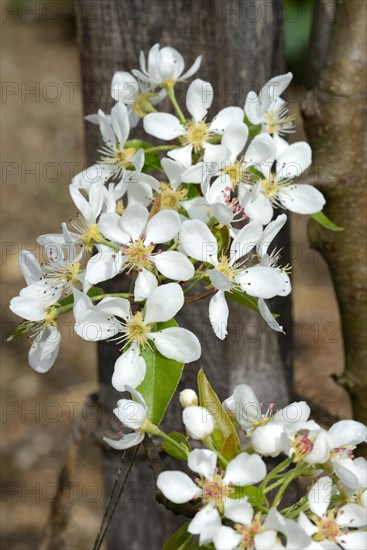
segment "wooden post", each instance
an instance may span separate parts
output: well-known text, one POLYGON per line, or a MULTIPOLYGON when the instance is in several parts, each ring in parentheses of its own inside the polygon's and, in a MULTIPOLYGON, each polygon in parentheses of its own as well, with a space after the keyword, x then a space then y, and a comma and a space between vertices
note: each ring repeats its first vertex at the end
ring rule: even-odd
POLYGON ((323 62, 318 69, 317 76, 308 82, 310 89, 303 104, 303 113, 306 131, 313 150, 316 172, 315 183, 326 197, 325 212, 334 223, 344 228, 343 232, 334 233, 313 222, 309 224, 309 234, 311 245, 322 254, 328 265, 334 285, 340 311, 345 354, 345 371, 337 380, 350 393, 355 420, 366 422, 367 410, 366 394, 367 388, 367 378, 365 368, 367 359, 366 330, 367 325, 366 258, 365 242, 367 234, 366 187, 365 95, 366 73, 365 60, 367 47, 365 38, 367 7, 365 2, 341 0, 335 0, 335 19, 332 26, 333 12, 324 21, 323 27, 315 18, 313 35, 315 43, 323 44, 323 62))
MULTIPOLYGON (((146 0, 105 0, 99 3, 91 0, 78 0, 77 5, 78 28, 85 114, 94 113, 100 107, 107 112, 113 104, 109 92, 111 77, 116 70, 130 70, 138 65, 139 50, 147 51, 156 42, 177 48, 183 55, 188 67, 201 52, 203 59, 199 77, 211 81, 215 91, 213 111, 228 105, 244 105, 246 93, 252 89, 258 89, 271 77, 283 72, 283 0, 146 0)), ((181 387, 196 387, 196 374, 201 365, 221 398, 226 397, 237 382, 251 383, 263 401, 273 401, 283 404, 288 400, 292 383, 291 367, 292 361, 291 300, 284 297, 274 305, 287 331, 287 336, 272 333, 256 314, 232 304, 229 325, 230 335, 224 343, 213 336, 208 323, 208 303, 187 304, 178 319, 179 323, 195 332, 202 342, 203 353, 200 361, 187 367, 181 387)), ((172 514, 153 501, 155 488, 146 462, 138 459, 132 472, 126 497, 118 508, 107 535, 109 549, 128 549, 160 548, 175 527, 175 519, 172 514)), ((113 367, 118 352, 113 345, 101 342, 98 347, 98 369, 100 384, 100 403, 105 413, 104 424, 110 426, 111 411, 118 397, 111 385, 113 367)), ((108 496, 120 460, 119 453, 104 450, 103 459, 105 491, 108 496)), ((86 128, 87 163, 94 163, 98 158, 97 150, 101 145, 98 127, 88 124, 86 128)), ((172 428, 179 419, 180 414, 177 400, 169 407, 165 424, 172 428)), ((284 229, 278 245, 286 248, 282 258, 286 264, 289 235, 284 229)), ((178 86, 178 97, 182 100, 187 88, 178 86)), ((112 283, 121 289, 125 281, 112 283)))

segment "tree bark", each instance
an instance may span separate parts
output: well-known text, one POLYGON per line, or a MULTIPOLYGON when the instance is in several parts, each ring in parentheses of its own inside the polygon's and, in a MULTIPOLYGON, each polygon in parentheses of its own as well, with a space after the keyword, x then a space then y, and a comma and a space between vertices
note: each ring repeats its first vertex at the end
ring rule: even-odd
MULTIPOLYGON (((106 0, 99 5, 89 0, 79 0, 77 4, 78 28, 85 114, 94 113, 100 107, 107 112, 112 107, 109 90, 112 75, 117 70, 130 70, 138 65, 139 50, 146 51, 156 42, 177 48, 183 55, 188 67, 201 52, 203 59, 199 77, 213 83, 215 93, 212 112, 227 105, 243 105, 248 91, 260 88, 270 77, 283 72, 283 0, 271 2, 264 0, 211 1, 207 0, 106 0)), ((187 304, 177 319, 180 324, 194 331, 201 341, 203 352, 201 360, 186 367, 181 387, 196 387, 196 375, 201 365, 221 399, 227 397, 237 382, 251 383, 263 401, 273 401, 283 404, 288 400, 292 383, 292 346, 291 301, 290 296, 275 303, 275 310, 280 314, 288 336, 273 334, 257 315, 236 304, 231 304, 229 327, 231 334, 223 343, 213 335, 208 322, 208 302, 187 304)), ((107 535, 109 549, 128 548, 139 550, 146 548, 159 548, 174 530, 175 519, 172 514, 153 501, 155 488, 147 463, 138 459, 130 478, 130 492, 118 508, 107 535)), ((111 426, 111 411, 119 396, 111 385, 111 378, 118 351, 113 345, 101 342, 98 347, 100 402, 104 415, 102 421, 108 430, 111 426)), ((103 459, 105 491, 108 496, 119 462, 119 453, 104 450, 103 459)), ((86 128, 87 163, 96 162, 100 139, 98 127, 88 124, 86 128)), ((170 404, 164 425, 171 428, 179 426, 180 411, 177 398, 170 404)), ((289 226, 276 245, 284 247, 283 261, 288 262, 289 226)), ((187 88, 178 86, 178 97, 182 102, 187 88)), ((108 283, 120 288, 127 283, 123 280, 108 283)))
POLYGON ((366 286, 366 163, 365 133, 366 45, 366 2, 360 1, 337 0, 335 18, 323 67, 316 85, 309 91, 303 104, 303 113, 306 131, 313 150, 314 164, 316 168, 315 183, 326 197, 325 213, 335 223, 345 228, 343 232, 331 232, 311 221, 309 228, 309 235, 312 246, 319 251, 328 264, 334 285, 340 310, 345 356, 345 371, 338 380, 351 394, 354 418, 366 422, 367 404, 366 398, 367 382, 366 372, 367 346, 366 329, 367 325, 366 286))

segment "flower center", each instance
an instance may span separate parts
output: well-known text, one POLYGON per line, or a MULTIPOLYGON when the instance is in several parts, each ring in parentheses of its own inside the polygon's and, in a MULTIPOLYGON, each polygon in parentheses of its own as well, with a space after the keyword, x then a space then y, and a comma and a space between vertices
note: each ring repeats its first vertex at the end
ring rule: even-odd
POLYGON ((122 253, 125 257, 125 266, 131 269, 139 269, 143 268, 150 269, 152 266, 152 262, 150 261, 150 257, 154 248, 154 244, 147 246, 143 243, 142 239, 137 239, 135 242, 125 248, 122 249, 122 253))
POLYGON ((296 117, 295 115, 288 115, 288 110, 286 107, 282 107, 279 109, 265 112, 265 122, 267 129, 268 133, 272 135, 286 133, 292 133, 294 130, 294 121, 296 117))
POLYGON ((179 210, 181 207, 180 201, 184 199, 187 194, 187 190, 184 189, 177 191, 172 190, 168 184, 162 182, 160 186, 161 190, 161 209, 179 210))
POLYGON ((104 151, 107 153, 107 156, 102 156, 101 161, 109 165, 116 165, 120 169, 134 169, 134 165, 131 161, 131 159, 136 152, 136 149, 132 147, 130 148, 123 148, 117 143, 116 146, 112 146, 108 148, 104 151))
POLYGON ((220 513, 223 513, 224 509, 224 503, 226 498, 230 495, 234 493, 235 488, 224 483, 221 475, 216 473, 211 481, 199 481, 199 484, 202 488, 203 492, 202 501, 204 505, 211 504, 217 508, 220 513))
POLYGON ((314 541, 324 541, 322 540, 336 541, 336 539, 344 534, 344 530, 340 529, 334 517, 333 512, 329 512, 327 516, 320 518, 316 516, 311 516, 318 528, 318 532, 314 536, 314 541))
POLYGON ((313 442, 309 439, 308 435, 298 435, 295 439, 291 444, 296 462, 302 460, 305 456, 309 454, 313 448, 313 442))
POLYGON ((151 325, 144 323, 141 312, 138 312, 126 321, 126 326, 125 330, 126 334, 126 339, 129 344, 135 342, 139 344, 139 346, 144 347, 146 346, 148 339, 148 335, 151 331, 151 325))
POLYGON ((276 200, 277 192, 277 183, 274 177, 271 173, 269 179, 270 180, 264 179, 262 181, 262 191, 265 196, 272 202, 275 198, 276 200))
POLYGON ((242 181, 245 173, 245 171, 242 167, 242 166, 241 162, 237 161, 235 163, 224 168, 222 172, 230 177, 233 189, 237 186, 236 185, 242 181))
POLYGON ((264 531, 263 530, 261 516, 260 512, 254 516, 252 523, 249 525, 236 524, 235 527, 236 531, 242 536, 242 540, 239 546, 240 548, 251 549, 255 548, 254 537, 264 531))
POLYGON ((157 96, 157 94, 153 93, 140 93, 136 98, 135 102, 132 107, 133 112, 139 117, 142 118, 144 117, 146 113, 150 112, 152 109, 152 107, 149 100, 152 98, 157 96))
POLYGON ((219 263, 216 268, 216 269, 222 273, 231 281, 233 280, 234 276, 234 272, 233 268, 229 265, 228 259, 226 256, 222 256, 222 257, 219 263))
POLYGON ((55 320, 57 313, 56 308, 53 306, 51 306, 47 308, 47 314, 44 320, 44 324, 47 325, 56 325, 55 320))
POLYGON ((77 282, 77 276, 80 270, 80 264, 79 262, 75 262, 72 264, 65 264, 65 270, 61 278, 67 283, 73 284, 77 282))
POLYGON ((98 242, 102 239, 102 235, 97 224, 89 224, 88 228, 84 234, 82 235, 81 239, 84 244, 91 249, 93 244, 98 242))
POLYGON ((186 143, 193 145, 194 151, 197 154, 202 148, 204 143, 209 137, 209 130, 207 125, 204 121, 200 121, 197 125, 192 121, 188 123, 187 129, 186 140, 185 138, 186 143))

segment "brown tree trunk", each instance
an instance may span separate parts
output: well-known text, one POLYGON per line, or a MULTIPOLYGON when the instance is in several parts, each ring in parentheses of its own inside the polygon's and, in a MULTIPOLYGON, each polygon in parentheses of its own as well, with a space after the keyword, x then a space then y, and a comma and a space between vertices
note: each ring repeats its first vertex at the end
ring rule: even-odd
MULTIPOLYGON (((243 106, 247 92, 264 84, 269 78, 283 71, 283 1, 251 0, 226 1, 192 0, 106 0, 100 4, 87 0, 78 0, 77 9, 85 114, 94 113, 100 107, 107 112, 113 103, 108 92, 111 78, 115 70, 130 70, 138 65, 139 50, 147 51, 155 42, 176 47, 183 55, 188 66, 200 52, 204 56, 199 76, 213 83, 215 94, 213 111, 230 104, 243 106)), ((221 398, 228 396, 235 383, 244 382, 252 384, 263 401, 275 401, 282 404, 288 400, 292 383, 291 367, 292 359, 291 301, 289 297, 275 304, 275 310, 280 313, 288 336, 271 333, 259 316, 233 303, 231 309, 229 327, 231 333, 225 342, 219 341, 210 330, 207 311, 208 303, 187 304, 178 319, 179 323, 195 332, 201 340, 203 352, 201 360, 186 367, 182 387, 196 387, 196 375, 201 365, 221 398)), ((107 537, 109 550, 129 548, 139 550, 146 548, 159 548, 173 531, 175 520, 171 513, 153 501, 155 487, 146 462, 138 458, 131 475, 129 488, 113 519, 107 537)), ((111 411, 118 397, 111 385, 113 366, 118 352, 112 344, 99 343, 99 358, 100 402, 105 414, 103 421, 108 428, 111 420, 111 411)), ((119 453, 104 450, 103 459, 105 491, 108 496, 120 460, 119 453)), ((86 128, 87 163, 96 162, 100 139, 98 128, 89 124, 86 128)), ((172 428, 178 422, 180 414, 176 399, 167 412, 165 424, 172 428)), ((286 248, 283 257, 287 263, 287 245, 290 236, 285 230, 278 245, 286 248)), ((178 98, 183 99, 186 88, 178 86, 178 98)))
MULTIPOLYGON (((340 309, 345 355, 345 369, 339 381, 351 395, 355 419, 365 422, 367 417, 367 380, 366 371, 367 345, 366 330, 367 326, 366 281, 366 149, 365 145, 366 35, 367 5, 365 1, 336 0, 335 22, 331 30, 329 45, 324 56, 324 63, 317 80, 312 80, 310 84, 314 86, 309 92, 303 105, 303 113, 306 131, 313 150, 314 164, 317 169, 315 183, 327 198, 325 213, 335 223, 345 228, 343 232, 332 232, 311 221, 309 228, 309 235, 312 246, 319 251, 328 264, 333 281, 340 309)), ((318 32, 329 31, 316 21, 318 32)), ((315 30, 313 39, 318 40, 318 34, 315 30)))

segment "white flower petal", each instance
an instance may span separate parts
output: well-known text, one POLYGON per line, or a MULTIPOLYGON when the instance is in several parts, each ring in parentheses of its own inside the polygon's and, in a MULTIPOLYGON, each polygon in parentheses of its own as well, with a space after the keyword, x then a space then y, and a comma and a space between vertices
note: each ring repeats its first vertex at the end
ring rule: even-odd
POLYGON ((201 348, 200 343, 196 336, 190 331, 181 327, 170 327, 154 333, 150 333, 148 337, 152 340, 160 353, 164 356, 179 362, 188 363, 198 360, 201 354, 201 348))
POLYGON ((326 202, 323 194, 314 187, 306 184, 296 185, 297 184, 286 187, 278 192, 278 198, 282 206, 293 212, 301 214, 313 214, 321 211, 326 202))
POLYGON ((226 526, 220 526, 215 532, 213 539, 214 546, 216 550, 231 550, 237 548, 242 539, 241 535, 234 530, 230 527, 226 526))
POLYGON ((161 274, 168 278, 180 281, 186 281, 190 279, 194 276, 195 272, 194 266, 186 256, 180 252, 176 251, 166 251, 152 257, 151 259, 154 263, 161 274))
POLYGON ((275 146, 273 141, 271 137, 266 133, 262 133, 254 137, 247 149, 244 158, 244 162, 245 166, 255 166, 258 170, 262 171, 262 167, 265 162, 267 162, 271 165, 275 157, 275 146))
POLYGON ((190 144, 183 147, 172 150, 167 153, 168 156, 175 161, 181 164, 185 167, 191 165, 192 158, 191 158, 193 146, 190 144))
POLYGON ((104 437, 103 436, 103 440, 113 448, 117 450, 124 450, 140 444, 143 440, 146 434, 142 433, 131 433, 123 435, 121 439, 117 440, 112 439, 104 437))
POLYGON ((367 485, 367 466, 366 461, 362 456, 352 461, 348 460, 335 460, 333 464, 334 466, 334 470, 336 474, 344 485, 351 489, 358 490, 364 489, 367 485))
POLYGON ((266 456, 270 456, 275 457, 279 455, 282 450, 281 440, 281 436, 284 432, 284 428, 275 422, 271 422, 266 425, 257 427, 252 435, 251 439, 252 445, 254 449, 258 454, 266 456))
POLYGON ((225 475, 223 479, 224 483, 238 484, 242 486, 259 482, 266 476, 266 466, 262 459, 257 455, 250 455, 247 453, 240 453, 237 457, 230 461, 227 467, 225 475))
POLYGON ((144 268, 141 268, 135 282, 134 289, 134 301, 142 301, 149 297, 153 290, 158 287, 158 282, 154 274, 144 268))
POLYGON ((367 531, 358 531, 356 532, 350 532, 343 535, 338 538, 338 541, 344 550, 365 550, 367 546, 367 531))
POLYGON ((328 508, 333 492, 333 483, 331 478, 327 476, 323 476, 313 485, 309 492, 308 496, 309 506, 311 511, 319 517, 323 517, 328 508))
POLYGON ((128 113, 126 106, 123 103, 119 102, 111 109, 111 123, 119 144, 121 148, 125 143, 128 137, 130 129, 128 113))
POLYGON ((136 204, 131 206, 126 209, 121 217, 120 221, 120 225, 123 231, 128 234, 133 241, 139 238, 144 231, 146 225, 148 220, 149 214, 148 210, 143 206, 139 204, 136 204))
POLYGON ((264 256, 267 252, 268 248, 272 242, 275 237, 279 232, 286 222, 288 217, 284 214, 280 214, 276 219, 272 221, 265 227, 261 238, 258 243, 257 247, 257 251, 260 256, 264 256))
POLYGON ((28 285, 32 284, 42 279, 42 271, 40 265, 32 253, 26 250, 22 250, 19 256, 19 266, 21 270, 25 280, 28 285))
POLYGON ((259 298, 258 301, 258 305, 260 313, 262 317, 266 322, 271 329, 276 331, 279 332, 283 332, 283 328, 276 320, 273 316, 269 308, 264 300, 265 299, 259 298))
POLYGON ((325 430, 320 430, 317 434, 315 441, 313 443, 313 447, 309 454, 305 457, 305 461, 309 464, 316 464, 323 463, 329 460, 331 448, 331 442, 330 438, 328 434, 325 430))
POLYGON ((188 532, 194 534, 200 534, 199 544, 202 545, 206 544, 211 541, 217 529, 217 528, 221 526, 221 520, 218 511, 210 505, 207 505, 198 512, 190 523, 188 527, 188 532))
POLYGON ((263 114, 260 109, 260 103, 259 98, 254 91, 251 91, 247 94, 244 109, 245 113, 249 121, 253 124, 257 125, 261 123, 263 119, 263 114))
POLYGON ((212 122, 209 127, 209 130, 217 134, 223 134, 227 127, 233 122, 243 122, 244 114, 243 110, 238 107, 234 107, 230 106, 223 109, 214 117, 212 122))
POLYGON ((121 243, 125 244, 129 242, 130 238, 126 232, 122 230, 120 222, 121 218, 117 213, 113 212, 103 213, 100 217, 98 222, 98 226, 100 230, 105 237, 113 242, 121 243))
POLYGON ((95 306, 95 310, 99 311, 125 319, 129 316, 130 312, 130 303, 127 299, 116 297, 108 297, 104 298, 95 306))
POLYGON ((248 255, 250 251, 254 248, 261 237, 263 232, 262 225, 258 220, 254 220, 249 223, 240 230, 233 241, 230 250, 230 260, 232 264, 240 258, 248 255))
POLYGON ((214 94, 212 85, 208 82, 196 78, 188 87, 186 98, 186 105, 189 112, 194 120, 196 124, 205 118, 212 103, 214 94))
POLYGON ((192 407, 187 407, 183 410, 182 415, 183 422, 186 428, 188 435, 194 439, 199 440, 204 439, 212 433, 215 427, 215 422, 213 417, 207 409, 203 407, 199 406, 190 406, 192 407))
POLYGON ((147 411, 145 407, 139 403, 132 400, 124 399, 118 400, 117 407, 113 411, 121 423, 126 427, 136 430, 140 428, 143 424, 145 420, 147 415, 147 411))
POLYGON ((224 509, 224 516, 236 523, 240 523, 244 525, 248 525, 252 522, 254 511, 250 503, 245 501, 239 502, 235 499, 228 498, 225 502, 224 509))
POLYGON ((46 316, 45 307, 43 303, 37 301, 36 299, 18 296, 11 299, 9 306, 10 310, 15 314, 22 318, 32 321, 39 321, 44 320, 46 316))
POLYGON ((38 373, 45 373, 52 367, 55 362, 59 352, 61 341, 61 335, 58 329, 53 325, 48 326, 34 338, 28 356, 29 365, 38 373))
POLYGON ((126 104, 133 104, 135 101, 139 93, 139 85, 137 81, 134 76, 130 73, 125 71, 119 71, 114 73, 111 84, 111 95, 114 100, 118 102, 122 102, 126 104))
POLYGON ((188 461, 188 467, 194 472, 202 476, 208 480, 212 480, 214 476, 217 462, 217 454, 211 450, 205 449, 195 449, 189 453, 187 461, 188 461))
POLYGON ((195 498, 201 495, 201 490, 187 474, 179 471, 165 471, 160 473, 157 479, 157 487, 168 500, 177 504, 181 504, 186 503, 195 498))
POLYGON ((115 251, 111 248, 107 248, 91 257, 88 262, 86 268, 86 277, 89 282, 94 285, 112 278, 119 274, 123 267, 125 257, 119 252, 115 251))
POLYGON ((308 143, 304 142, 296 142, 287 148, 277 157, 276 174, 281 179, 292 179, 299 176, 311 165, 312 159, 312 150, 308 143))
POLYGON ((367 522, 367 517, 365 508, 355 503, 348 503, 340 508, 336 519, 338 526, 342 527, 355 528, 362 528, 366 526, 367 522))
POLYGON ((284 279, 282 273, 275 268, 259 266, 251 267, 241 272, 237 279, 242 289, 251 296, 267 299, 281 294, 284 288, 284 279))
POLYGON ((179 215, 176 211, 170 210, 161 210, 150 219, 146 227, 146 231, 145 244, 156 243, 166 243, 173 239, 179 232, 181 224, 179 215))
POLYGON ((197 260, 207 262, 216 265, 217 261, 218 245, 214 236, 206 225, 201 220, 188 220, 183 222, 180 233, 180 240, 183 248, 188 255, 197 260))
POLYGON ((219 271, 216 269, 211 269, 207 271, 207 274, 212 284, 216 289, 221 290, 229 291, 231 287, 231 283, 227 276, 223 273, 219 271))
POLYGON ((186 133, 186 131, 180 122, 178 118, 173 115, 166 113, 149 113, 144 117, 143 122, 145 132, 160 139, 170 141, 186 133))
POLYGON ((184 303, 184 295, 181 287, 176 283, 169 283, 158 287, 152 291, 146 302, 146 310, 144 320, 145 324, 160 322, 165 322, 173 318, 182 307, 184 303))
POLYGON ((348 445, 358 445, 363 442, 366 442, 367 434, 367 429, 365 425, 360 422, 352 420, 344 420, 337 422, 330 428, 328 432, 333 444, 333 448, 337 448, 348 445))
POLYGON ((229 309, 227 304, 223 290, 219 290, 211 299, 209 305, 209 318, 214 332, 217 337, 222 340, 225 338, 228 333, 227 330, 227 326, 229 313, 229 309))
POLYGON ((125 391, 127 385, 133 388, 138 387, 145 378, 146 370, 146 364, 144 359, 140 354, 140 350, 138 344, 134 344, 116 360, 112 380, 112 384, 115 389, 119 391, 125 391))
POLYGON ((194 62, 190 69, 185 73, 180 76, 180 80, 186 80, 188 79, 196 73, 200 67, 202 59, 202 57, 203 56, 199 55, 194 62))
POLYGON ((304 400, 300 402, 294 402, 276 412, 273 418, 274 422, 278 423, 290 431, 297 430, 297 426, 299 423, 303 423, 307 421, 310 415, 311 410, 309 406, 304 400))
POLYGON ((246 125, 241 120, 240 122, 234 121, 229 124, 225 130, 222 137, 221 143, 229 149, 231 153, 230 162, 234 162, 238 156, 245 146, 248 138, 248 129, 246 125))
MULTIPOLYGON (((251 198, 248 194, 246 195, 247 199, 243 195, 240 199, 240 203, 244 208, 245 214, 252 220, 259 220, 263 225, 267 225, 271 220, 273 216, 273 208, 271 203, 268 198, 261 193, 260 192, 255 200, 250 200, 251 198)), ((251 189, 247 189, 248 193, 251 193, 251 189)))

